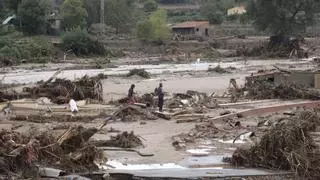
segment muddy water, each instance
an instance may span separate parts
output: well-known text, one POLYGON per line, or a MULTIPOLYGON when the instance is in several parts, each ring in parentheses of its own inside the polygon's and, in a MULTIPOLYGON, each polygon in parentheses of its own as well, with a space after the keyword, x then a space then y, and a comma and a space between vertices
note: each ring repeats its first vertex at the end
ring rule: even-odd
MULTIPOLYGON (((129 70, 136 68, 143 68, 152 74, 156 74, 171 73, 187 71, 206 71, 209 66, 215 66, 219 65, 224 68, 229 67, 234 67, 241 70, 248 72, 255 70, 257 68, 269 68, 273 65, 293 65, 301 67, 302 66, 310 66, 310 61, 301 61, 279 60, 251 60, 246 63, 242 61, 232 62, 208 63, 204 62, 188 64, 172 64, 150 65, 122 65, 117 68, 97 69, 75 70, 67 70, 58 75, 58 78, 63 78, 72 79, 79 78, 85 75, 92 76, 102 73, 108 75, 123 75, 127 74, 129 70)), ((17 69, 19 70, 14 70, 9 73, 3 74, 0 75, 0 80, 5 76, 3 83, 34 83, 41 80, 46 80, 50 78, 56 71, 36 70, 29 70, 17 69)))

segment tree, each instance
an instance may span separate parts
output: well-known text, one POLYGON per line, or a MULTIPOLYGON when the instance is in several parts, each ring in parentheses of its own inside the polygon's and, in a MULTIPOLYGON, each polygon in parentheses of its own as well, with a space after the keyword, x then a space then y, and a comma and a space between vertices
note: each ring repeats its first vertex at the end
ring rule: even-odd
POLYGON ((133 14, 136 8, 134 4, 133 0, 108 0, 105 4, 105 16, 106 24, 116 29, 116 33, 124 33, 129 32, 131 28, 135 23, 133 14))
POLYGON ((47 0, 22 0, 21 4, 19 5, 18 12, 18 16, 21 22, 22 30, 24 32, 31 35, 36 34, 42 34, 46 32, 47 24, 46 16, 48 13, 50 9, 50 5, 49 5, 47 0))
POLYGON ((86 24, 87 12, 85 8, 82 0, 65 0, 62 5, 61 8, 62 22, 64 29, 69 29, 77 27, 85 27, 86 24))
POLYGON ((304 31, 307 26, 312 24, 314 20, 314 16, 316 4, 318 4, 318 0, 292 0, 288 1, 278 0, 268 0, 270 1, 262 0, 251 0, 248 6, 248 13, 249 17, 253 20, 254 25, 258 30, 271 32, 272 34, 280 36, 293 34, 299 32, 304 31))
POLYGON ((18 8, 19 4, 23 1, 21 0, 4 0, 4 6, 9 9, 15 11, 13 12, 17 12, 18 10, 18 8))
POLYGON ((169 35, 169 28, 167 25, 167 19, 166 12, 163 10, 158 10, 154 12, 153 12, 147 20, 143 22, 138 24, 137 29, 137 35, 139 39, 145 41, 162 42, 168 39, 169 35))
POLYGON ((100 0, 84 0, 84 6, 86 10, 88 15, 87 18, 87 24, 89 28, 92 24, 93 24, 101 22, 100 21, 100 0))
POLYGON ((207 19, 210 23, 211 24, 220 24, 223 22, 225 11, 224 13, 224 9, 220 1, 216 1, 204 0, 202 2, 201 0, 200 12, 201 16, 202 16, 207 19))
POLYGON ((152 12, 156 10, 157 10, 158 6, 158 4, 153 0, 147 0, 144 4, 144 11, 147 12, 152 12))

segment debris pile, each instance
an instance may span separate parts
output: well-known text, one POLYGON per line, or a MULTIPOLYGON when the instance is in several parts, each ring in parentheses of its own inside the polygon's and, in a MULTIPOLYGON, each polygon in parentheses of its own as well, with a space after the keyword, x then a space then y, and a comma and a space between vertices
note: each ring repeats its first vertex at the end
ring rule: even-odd
POLYGON ((320 117, 318 112, 310 111, 304 111, 287 119, 289 120, 272 128, 263 136, 260 142, 248 149, 239 148, 234 153, 231 161, 234 165, 239 166, 260 167, 281 170, 290 170, 296 173, 297 176, 303 177, 303 179, 320 179, 320 148, 314 141, 310 134, 313 131, 320 125, 320 117))
POLYGON ((230 71, 229 71, 225 68, 223 68, 219 65, 213 68, 211 66, 208 68, 208 72, 215 72, 221 74, 230 73, 230 71))
POLYGON ((139 137, 133 133, 133 131, 129 133, 128 132, 124 132, 115 136, 111 136, 111 138, 110 140, 102 141, 95 141, 94 144, 95 146, 102 147, 112 147, 129 148, 135 148, 143 145, 143 144, 139 137))
POLYGON ((79 116, 75 116, 68 114, 60 114, 62 115, 54 114, 47 115, 33 114, 34 115, 28 114, 30 115, 12 115, 10 118, 10 120, 15 121, 25 121, 37 123, 41 123, 60 122, 91 122, 92 120, 100 117, 100 115, 94 115, 96 116, 90 115, 87 116, 83 115, 79 116))
POLYGON ((168 100, 168 107, 171 108, 191 107, 205 107, 210 109, 219 107, 218 106, 216 99, 211 96, 209 96, 205 93, 201 93, 196 91, 190 91, 190 90, 185 93, 187 94, 180 93, 174 94, 174 96, 172 99, 168 100))
POLYGON ((273 58, 281 57, 285 58, 292 57, 304 58, 308 58, 308 53, 303 46, 303 44, 305 40, 301 37, 290 39, 289 37, 277 36, 271 36, 270 39, 269 43, 261 45, 257 47, 251 48, 246 48, 238 50, 237 53, 238 56, 242 56, 241 55, 249 57, 256 56, 261 56, 273 58))
POLYGON ((102 151, 98 150, 95 146, 89 145, 87 142, 91 136, 92 136, 99 130, 95 128, 86 129, 80 126, 79 127, 69 128, 60 138, 53 135, 53 133, 46 132, 36 135, 32 135, 28 137, 13 131, 2 130, 0 133, 0 173, 11 175, 12 173, 17 174, 22 173, 22 177, 30 177, 28 173, 32 172, 32 176, 38 173, 36 165, 50 166, 56 168, 61 168, 69 172, 77 172, 85 170, 97 170, 98 168, 97 163, 102 163, 106 161, 106 159, 102 151))
POLYGON ((132 69, 132 71, 131 69, 127 75, 129 77, 134 76, 132 75, 137 75, 144 78, 149 79, 151 78, 150 75, 151 74, 144 69, 132 69))
POLYGON ((150 112, 146 109, 143 109, 137 106, 131 105, 126 105, 121 107, 112 115, 112 119, 115 120, 119 119, 126 122, 131 121, 144 120, 148 119, 149 120, 155 120, 158 118, 155 116, 150 112))
POLYGON ((1 97, 0 102, 4 102, 24 98, 31 98, 48 97, 53 103, 62 104, 68 103, 70 99, 78 100, 91 99, 102 101, 103 99, 103 92, 101 80, 101 76, 91 77, 85 76, 80 79, 74 82, 70 80, 64 79, 55 79, 53 82, 54 76, 47 81, 43 82, 44 81, 38 82, 38 86, 32 87, 24 87, 22 92, 17 92, 13 90, 1 90, 0 93, 1 97))
POLYGON ((278 99, 276 98, 283 99, 307 99, 316 100, 320 98, 320 92, 316 91, 317 90, 308 89, 304 87, 297 84, 291 83, 279 84, 277 85, 272 82, 270 82, 263 80, 256 80, 252 82, 251 81, 251 85, 246 86, 247 93, 248 91, 247 97, 253 99, 278 99))

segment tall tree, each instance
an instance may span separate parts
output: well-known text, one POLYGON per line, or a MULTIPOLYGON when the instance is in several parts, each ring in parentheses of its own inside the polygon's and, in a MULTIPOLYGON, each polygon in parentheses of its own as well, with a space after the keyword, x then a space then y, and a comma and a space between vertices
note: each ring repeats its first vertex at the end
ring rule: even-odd
POLYGON ((79 27, 84 28, 86 24, 87 12, 85 8, 82 0, 65 0, 61 7, 62 23, 64 29, 69 29, 79 27))
POLYGON ((50 5, 47 0, 22 0, 22 1, 18 8, 18 16, 21 22, 23 32, 27 33, 28 34, 42 34, 46 32, 47 22, 46 17, 49 12, 50 8, 50 5))
POLYGON ((23 1, 21 0, 3 0, 4 2, 4 6, 9 9, 15 11, 13 12, 17 12, 18 10, 18 8, 19 4, 23 1))
POLYGON ((136 8, 133 0, 108 0, 105 5, 105 16, 106 24, 111 26, 116 29, 116 33, 123 33, 127 32, 131 30, 131 27, 133 27, 135 23, 135 18, 133 15, 136 8))
POLYGON ((99 23, 100 21, 100 0, 84 0, 84 6, 88 14, 87 19, 87 24, 89 28, 92 24, 96 23, 99 23))
POLYGON ((254 25, 258 30, 270 32, 275 35, 288 35, 303 31, 309 25, 314 21, 314 15, 316 11, 315 6, 316 8, 319 0, 292 0, 288 1, 280 0, 251 0, 248 6, 248 13, 250 17, 253 21, 254 25))

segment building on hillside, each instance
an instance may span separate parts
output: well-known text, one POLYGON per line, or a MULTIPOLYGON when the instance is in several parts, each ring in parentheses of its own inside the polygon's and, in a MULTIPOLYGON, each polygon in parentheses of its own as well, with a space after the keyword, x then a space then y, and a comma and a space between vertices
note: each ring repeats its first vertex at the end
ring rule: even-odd
POLYGON ((247 12, 244 6, 238 6, 240 7, 235 7, 227 10, 227 14, 228 16, 237 15, 241 15, 246 13, 247 12))
POLYGON ((209 36, 208 27, 209 29, 209 22, 207 21, 187 21, 185 22, 179 23, 172 26, 171 28, 173 33, 181 35, 192 35, 205 36, 209 36))

